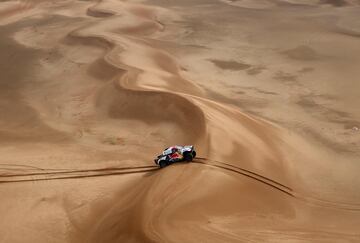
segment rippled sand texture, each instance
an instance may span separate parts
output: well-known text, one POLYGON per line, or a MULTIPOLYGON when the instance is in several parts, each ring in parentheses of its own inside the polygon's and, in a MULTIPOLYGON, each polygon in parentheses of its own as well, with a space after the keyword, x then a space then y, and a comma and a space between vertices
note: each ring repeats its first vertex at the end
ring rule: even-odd
POLYGON ((92 1, 58 0, 4 1, 0 2, 0 206, 0 242, 245 242, 359 242, 360 208, 360 79, 360 16, 360 1, 352 0, 258 0, 180 0, 102 0, 92 1), (191 163, 181 163, 159 170, 151 159, 164 148, 174 144, 195 144, 199 157, 191 163))

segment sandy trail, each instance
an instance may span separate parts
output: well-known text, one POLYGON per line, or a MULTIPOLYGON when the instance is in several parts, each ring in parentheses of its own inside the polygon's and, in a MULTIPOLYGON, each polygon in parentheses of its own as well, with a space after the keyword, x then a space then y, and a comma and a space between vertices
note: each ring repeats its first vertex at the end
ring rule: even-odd
POLYGON ((301 242, 359 242, 358 226, 360 222, 360 181, 356 173, 359 169, 360 141, 356 128, 359 119, 357 82, 353 77, 359 74, 356 65, 360 61, 354 53, 359 50, 356 39, 358 28, 356 15, 359 1, 260 1, 255 4, 251 1, 174 1, 152 0, 147 2, 111 0, 93 1, 0 1, 0 45, 1 51, 0 106, 2 115, 0 122, 0 191, 3 199, 0 203, 0 242, 301 242), (173 144, 194 144, 200 157, 191 163, 182 163, 160 170, 153 165, 152 159, 161 149, 173 144), (343 50, 339 52, 329 40, 343 44, 343 50), (335 66, 342 67, 344 71, 328 71, 335 66), (347 79, 340 88, 338 76, 347 79), (310 43, 301 43, 304 35, 310 43))

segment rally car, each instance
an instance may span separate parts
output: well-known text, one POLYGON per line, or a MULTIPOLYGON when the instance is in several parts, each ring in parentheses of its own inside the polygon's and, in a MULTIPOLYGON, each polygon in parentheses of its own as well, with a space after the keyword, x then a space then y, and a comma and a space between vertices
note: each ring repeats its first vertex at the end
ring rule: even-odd
POLYGON ((159 165, 161 169, 162 168, 166 166, 176 162, 185 161, 189 162, 193 160, 196 156, 196 152, 193 145, 180 146, 176 145, 177 146, 172 146, 167 148, 158 156, 154 160, 155 164, 159 165))

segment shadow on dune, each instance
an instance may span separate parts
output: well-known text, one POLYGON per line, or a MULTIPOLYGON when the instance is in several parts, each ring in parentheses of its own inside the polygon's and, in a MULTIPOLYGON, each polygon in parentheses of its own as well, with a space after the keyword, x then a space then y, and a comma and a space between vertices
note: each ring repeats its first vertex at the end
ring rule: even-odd
POLYGON ((1 115, 0 128, 0 143, 5 143, 21 141, 22 142, 45 141, 49 142, 64 141, 70 139, 67 135, 48 126, 39 118, 38 112, 29 105, 22 94, 23 89, 32 85, 38 81, 34 74, 43 51, 26 48, 18 44, 9 37, 18 30, 38 22, 35 20, 33 21, 27 21, 19 22, 2 27, 0 27, 0 47, 1 45, 0 66, 1 71, 0 80, 0 111, 1 115))
MULTIPOLYGON (((87 216, 87 220, 82 221, 82 230, 73 230, 71 237, 71 242, 90 242, 88 243, 102 242, 156 242, 148 237, 144 228, 144 218, 146 214, 144 206, 144 202, 148 196, 151 190, 151 188, 161 175, 161 171, 158 169, 150 169, 149 171, 145 171, 141 178, 132 183, 124 190, 127 193, 119 192, 115 196, 109 200, 103 201, 99 203, 91 205, 91 214, 87 216)), ((71 212, 67 212, 70 221, 76 221, 75 216, 71 212)))
POLYGON ((186 143, 192 143, 204 137, 206 133, 205 120, 204 116, 201 110, 196 106, 183 97, 169 93, 148 91, 149 92, 129 91, 131 90, 118 89, 119 94, 112 102, 109 108, 109 116, 113 118, 126 119, 136 119, 155 126, 158 123, 172 123, 177 125, 184 135, 183 142, 186 143))

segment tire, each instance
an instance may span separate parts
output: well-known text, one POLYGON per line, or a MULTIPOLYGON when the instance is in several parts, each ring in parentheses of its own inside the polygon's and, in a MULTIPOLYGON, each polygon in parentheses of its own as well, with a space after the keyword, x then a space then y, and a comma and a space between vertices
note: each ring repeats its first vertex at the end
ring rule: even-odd
POLYGON ((160 169, 161 168, 163 168, 167 166, 167 162, 163 160, 159 162, 160 169))
POLYGON ((188 162, 191 162, 193 159, 193 155, 190 153, 185 153, 184 156, 184 160, 188 162))
POLYGON ((194 150, 192 153, 193 158, 197 157, 196 156, 196 152, 194 150))

